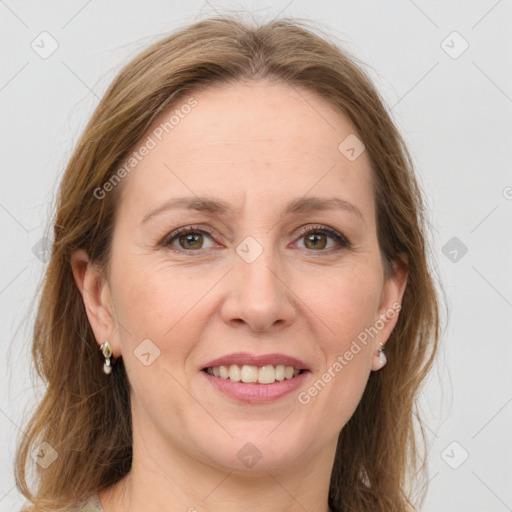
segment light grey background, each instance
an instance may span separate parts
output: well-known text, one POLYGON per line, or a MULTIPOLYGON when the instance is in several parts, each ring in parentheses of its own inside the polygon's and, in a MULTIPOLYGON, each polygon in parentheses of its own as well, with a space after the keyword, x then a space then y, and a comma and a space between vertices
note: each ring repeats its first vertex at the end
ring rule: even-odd
POLYGON ((226 9, 248 9, 267 20, 280 14, 318 20, 345 42, 345 47, 366 63, 411 151, 429 203, 434 261, 445 288, 449 313, 438 362, 422 396, 425 426, 431 442, 429 486, 424 511, 500 512, 512 509, 512 371, 511 316, 512 300, 512 174, 511 170, 512 142, 512 4, 510 0, 454 1, 292 1, 230 2, 108 1, 94 0, 30 1, 0 0, 0 37, 3 58, 0 73, 1 136, 0 221, 2 229, 0 287, 1 314, 0 479, 0 511, 14 511, 23 503, 13 484, 12 457, 26 415, 43 389, 31 381, 29 353, 30 333, 34 311, 31 302, 45 266, 32 250, 45 234, 49 207, 73 145, 96 104, 119 68, 142 47, 178 26, 226 9), (55 52, 45 59, 53 38, 59 44, 55 52))

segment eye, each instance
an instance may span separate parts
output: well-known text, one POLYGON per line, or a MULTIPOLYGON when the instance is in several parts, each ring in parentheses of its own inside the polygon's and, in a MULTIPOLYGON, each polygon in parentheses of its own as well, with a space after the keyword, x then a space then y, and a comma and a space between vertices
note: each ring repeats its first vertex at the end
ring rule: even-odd
POLYGON ((304 240, 305 249, 311 249, 318 252, 318 251, 345 248, 350 248, 350 242, 340 233, 333 229, 320 225, 315 226, 306 226, 299 231, 300 240, 304 240), (327 247, 329 238, 335 242, 332 246, 327 247))
MULTIPOLYGON (((345 236, 333 229, 322 225, 316 225, 302 227, 298 234, 300 240, 304 240, 304 247, 300 248, 310 249, 314 252, 329 252, 351 247, 350 243, 345 236), (333 242, 329 247, 329 239, 333 242)), ((214 242, 208 246, 204 246, 205 240, 212 239, 214 230, 206 227, 188 226, 177 229, 168 235, 160 244, 164 247, 174 248, 179 251, 191 253, 198 252, 202 249, 209 249, 215 247, 214 242)))
POLYGON ((180 228, 171 233, 161 242, 164 247, 172 246, 179 250, 182 249, 189 252, 193 252, 201 249, 205 249, 213 247, 213 245, 206 247, 203 246, 205 238, 211 238, 213 230, 203 228, 202 230, 194 226, 190 226, 186 227, 180 228))

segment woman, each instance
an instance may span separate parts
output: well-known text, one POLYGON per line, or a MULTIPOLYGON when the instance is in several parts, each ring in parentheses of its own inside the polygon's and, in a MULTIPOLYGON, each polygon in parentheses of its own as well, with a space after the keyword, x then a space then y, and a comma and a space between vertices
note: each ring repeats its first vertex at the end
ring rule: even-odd
POLYGON ((77 146, 62 180, 54 225, 54 244, 36 319, 32 353, 39 372, 49 386, 29 424, 17 452, 17 484, 33 511, 65 510, 144 511, 170 510, 413 511, 411 483, 419 465, 413 427, 414 408, 421 382, 432 365, 438 342, 438 302, 427 264, 422 200, 407 150, 369 78, 347 53, 295 20, 278 20, 255 27, 235 18, 212 18, 185 28, 148 48, 121 71, 96 109, 77 146), (26 466, 34 461, 39 477, 34 491, 27 481, 26 466))

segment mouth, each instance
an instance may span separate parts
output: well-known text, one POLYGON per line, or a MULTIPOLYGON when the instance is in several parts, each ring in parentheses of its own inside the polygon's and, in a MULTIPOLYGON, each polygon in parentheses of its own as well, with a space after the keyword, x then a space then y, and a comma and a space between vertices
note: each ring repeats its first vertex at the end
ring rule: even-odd
POLYGON ((202 371, 216 378, 236 382, 247 384, 259 384, 268 385, 287 380, 291 380, 308 371, 306 370, 280 364, 274 365, 271 364, 262 366, 258 366, 246 364, 241 365, 235 364, 223 365, 204 368, 202 371))

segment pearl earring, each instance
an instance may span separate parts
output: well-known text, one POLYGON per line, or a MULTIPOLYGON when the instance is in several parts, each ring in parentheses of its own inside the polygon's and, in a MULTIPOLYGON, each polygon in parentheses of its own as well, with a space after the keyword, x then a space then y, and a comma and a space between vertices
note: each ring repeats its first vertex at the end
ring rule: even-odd
POLYGON ((383 350, 384 348, 384 346, 381 341, 380 343, 379 356, 380 364, 380 368, 382 368, 387 363, 387 359, 385 354, 383 350))
POLYGON ((112 369, 112 361, 111 363, 112 350, 109 341, 107 340, 100 346, 100 350, 101 350, 105 359, 103 370, 106 375, 110 374, 112 369))

